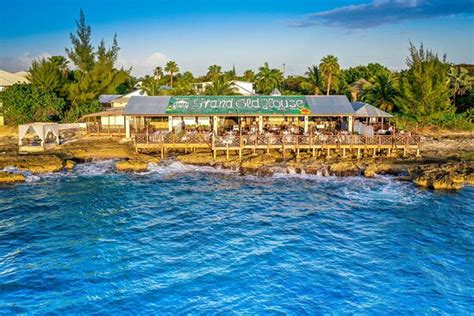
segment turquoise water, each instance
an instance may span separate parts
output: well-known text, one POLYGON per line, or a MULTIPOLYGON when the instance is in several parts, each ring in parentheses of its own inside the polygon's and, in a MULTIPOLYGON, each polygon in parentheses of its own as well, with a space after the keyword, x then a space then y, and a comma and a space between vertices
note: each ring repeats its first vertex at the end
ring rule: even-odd
POLYGON ((474 314, 474 188, 466 188, 457 193, 441 193, 417 189, 411 184, 384 177, 374 179, 279 175, 269 178, 244 177, 231 173, 174 164, 166 167, 155 167, 145 174, 118 174, 113 172, 113 161, 79 165, 73 173, 28 178, 32 182, 0 188, 0 314, 24 313, 45 314, 266 314, 364 313, 383 314, 413 313, 474 314))

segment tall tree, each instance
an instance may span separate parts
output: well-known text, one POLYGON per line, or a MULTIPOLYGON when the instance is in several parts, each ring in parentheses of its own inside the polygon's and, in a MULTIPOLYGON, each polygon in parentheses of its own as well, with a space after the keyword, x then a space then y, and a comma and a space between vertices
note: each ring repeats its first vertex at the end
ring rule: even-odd
POLYGON ((163 77, 164 73, 163 72, 163 68, 159 66, 158 66, 156 67, 155 67, 154 71, 154 75, 155 79, 159 80, 163 77))
POLYGON ((236 73, 235 66, 232 66, 234 67, 230 70, 225 72, 225 75, 228 80, 232 80, 236 79, 236 73))
POLYGON ((186 71, 180 76, 178 78, 173 88, 170 92, 173 95, 193 95, 194 93, 193 87, 192 84, 194 80, 194 77, 192 73, 188 71, 186 71))
POLYGON ((142 81, 141 88, 141 92, 149 96, 155 96, 159 95, 161 90, 160 88, 161 86, 159 80, 154 77, 150 76, 145 76, 144 80, 142 81))
POLYGON ((168 61, 165 67, 165 71, 169 73, 170 77, 170 87, 173 87, 173 78, 175 74, 179 72, 179 69, 177 63, 173 61, 168 61))
POLYGON ((340 67, 338 63, 338 58, 332 55, 328 55, 322 58, 322 59, 319 67, 321 72, 326 80, 326 94, 329 95, 331 91, 331 84, 334 84, 334 79, 338 77, 337 76, 340 70, 340 67))
POLYGON ((396 86, 396 78, 392 74, 383 72, 378 74, 370 80, 368 85, 364 89, 362 97, 362 101, 367 102, 383 110, 391 112, 394 110, 395 104, 395 99, 398 93, 396 86))
POLYGON ((94 49, 91 43, 91 27, 86 24, 85 17, 83 10, 81 8, 80 12, 80 16, 78 21, 76 21, 77 29, 76 34, 70 33, 70 37, 73 47, 70 49, 66 49, 68 56, 77 68, 83 72, 87 72, 91 70, 94 64, 94 57, 95 59, 94 49))
POLYGON ((321 78, 319 70, 317 66, 315 65, 310 66, 312 67, 308 67, 308 69, 305 74, 307 77, 309 81, 313 86, 313 92, 316 96, 317 95, 321 93, 321 78))
POLYGON ((66 92, 65 87, 67 80, 68 73, 67 62, 63 56, 52 56, 47 59, 43 58, 33 61, 28 72, 27 78, 33 86, 38 87, 44 90, 56 93, 57 95, 64 96, 66 92))
POLYGON ((450 91, 447 83, 447 72, 448 66, 445 62, 445 59, 441 60, 430 50, 425 50, 422 43, 419 49, 410 42, 409 55, 406 62, 409 69, 401 74, 400 87, 400 94, 395 99, 395 104, 401 111, 405 115, 412 118, 421 123, 433 124, 447 115, 453 114, 455 109, 450 100, 450 91))
POLYGON ((255 80, 255 74, 253 70, 249 69, 244 71, 244 76, 243 76, 246 81, 250 82, 254 82, 255 80))
POLYGON ((265 94, 269 94, 276 88, 278 88, 283 81, 283 75, 281 71, 277 69, 271 69, 266 61, 263 66, 259 68, 259 71, 256 77, 257 83, 257 88, 260 92, 265 94))
POLYGON ((211 65, 210 67, 209 65, 208 71, 206 75, 207 76, 209 80, 213 80, 216 77, 220 75, 221 75, 222 71, 222 67, 218 65, 211 65))
POLYGON ((220 76, 215 77, 211 85, 208 85, 205 90, 205 94, 208 95, 233 95, 237 94, 233 85, 230 81, 228 81, 224 75, 220 75, 220 76))
POLYGON ((118 88, 130 78, 130 70, 117 69, 114 67, 120 49, 117 42, 116 35, 114 36, 112 46, 107 48, 103 39, 95 50, 90 43, 91 28, 86 24, 83 12, 81 11, 80 19, 77 23, 78 27, 77 36, 71 36, 71 40, 73 44, 73 49, 68 50, 68 54, 78 69, 74 71, 74 79, 68 86, 68 99, 71 103, 71 107, 66 116, 66 120, 73 121, 85 114, 100 110, 100 105, 97 100, 100 94, 109 94, 116 93, 118 88))

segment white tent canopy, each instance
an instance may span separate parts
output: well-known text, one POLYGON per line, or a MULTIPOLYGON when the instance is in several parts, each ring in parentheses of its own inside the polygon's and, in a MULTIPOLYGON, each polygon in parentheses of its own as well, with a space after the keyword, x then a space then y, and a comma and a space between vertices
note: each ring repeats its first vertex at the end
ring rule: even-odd
POLYGON ((19 125, 19 146, 23 146, 23 140, 26 135, 29 131, 33 131, 41 140, 41 146, 45 147, 44 146, 46 140, 50 133, 56 137, 57 144, 60 144, 59 131, 59 125, 56 123, 47 123, 38 122, 32 123, 27 124, 19 125))

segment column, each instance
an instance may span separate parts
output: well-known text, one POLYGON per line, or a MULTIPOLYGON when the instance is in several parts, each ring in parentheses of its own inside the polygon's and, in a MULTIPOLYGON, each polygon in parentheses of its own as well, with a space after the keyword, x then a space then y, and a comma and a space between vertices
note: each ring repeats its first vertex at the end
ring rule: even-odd
POLYGON ((218 116, 213 116, 213 131, 216 135, 217 134, 218 128, 218 116))
POLYGON ((348 130, 350 133, 353 132, 353 116, 349 116, 348 119, 348 130))
POLYGON ((263 116, 259 116, 258 119, 258 129, 259 133, 262 133, 263 131, 263 116))
POLYGON ((173 128, 173 118, 172 116, 168 116, 168 131, 171 132, 172 132, 173 128))
POLYGON ((308 132, 309 119, 308 116, 304 116, 304 134, 307 134, 308 132))
POLYGON ((126 133, 125 137, 127 138, 131 138, 130 123, 130 117, 126 116, 128 117, 125 117, 125 135, 126 133))

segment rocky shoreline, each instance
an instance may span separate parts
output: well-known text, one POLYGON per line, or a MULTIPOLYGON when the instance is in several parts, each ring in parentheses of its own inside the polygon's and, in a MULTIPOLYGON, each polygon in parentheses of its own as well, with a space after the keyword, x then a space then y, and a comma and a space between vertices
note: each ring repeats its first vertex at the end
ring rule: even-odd
MULTIPOLYGON (((244 175, 249 174, 260 176, 270 176, 276 173, 301 174, 315 174, 323 176, 362 176, 370 178, 378 174, 385 174, 397 176, 401 180, 412 181, 421 187, 449 190, 457 190, 466 185, 474 185, 474 144, 472 134, 457 140, 433 140, 425 146, 424 159, 405 159, 397 156, 387 157, 372 157, 368 155, 360 159, 336 157, 327 158, 323 157, 314 158, 309 154, 302 154, 297 160, 295 156, 286 156, 285 161, 281 152, 275 150, 268 153, 264 151, 245 155, 240 160, 238 156, 232 155, 228 158, 224 155, 220 155, 214 160, 210 152, 175 153, 172 158, 184 164, 215 167, 235 170, 244 175)), ((26 181, 22 174, 11 172, 9 168, 38 174, 56 172, 73 169, 75 164, 93 160, 116 159, 116 170, 122 172, 141 172, 147 170, 149 163, 159 163, 160 159, 154 154, 137 154, 130 143, 120 143, 119 139, 85 138, 73 143, 63 145, 45 153, 29 154, 18 154, 14 138, 2 137, 0 141, 0 183, 13 183, 26 181)))

